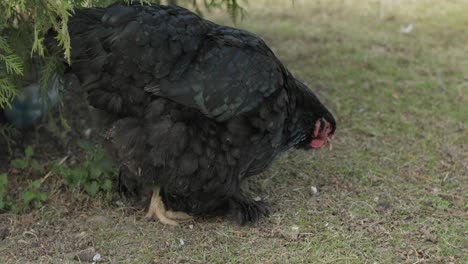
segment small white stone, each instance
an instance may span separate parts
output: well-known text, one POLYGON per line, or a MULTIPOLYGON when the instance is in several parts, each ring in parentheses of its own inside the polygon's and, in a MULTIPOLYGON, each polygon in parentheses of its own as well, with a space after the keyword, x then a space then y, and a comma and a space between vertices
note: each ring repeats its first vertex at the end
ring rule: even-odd
POLYGON ((194 227, 194 225, 190 224, 189 227, 191 229, 195 228, 194 227))
POLYGON ((291 228, 291 230, 290 234, 292 239, 294 240, 298 239, 299 233, 299 228, 300 230, 299 226, 295 225, 294 224, 291 228))
POLYGON ((403 26, 400 28, 400 32, 404 34, 409 34, 413 31, 414 27, 414 24, 409 24, 405 26, 403 26))
POLYGON ((185 243, 183 239, 179 239, 180 245, 180 246, 184 246, 185 244, 185 243))
POLYGON ((89 138, 92 132, 92 130, 93 129, 89 128, 85 130, 84 133, 85 137, 89 138))
POLYGON ((81 239, 87 236, 86 232, 82 231, 84 232, 79 233, 75 235, 76 238, 81 239))
POLYGON ((311 190, 312 194, 317 194, 318 192, 318 191, 317 187, 313 186, 311 186, 311 190))
POLYGON ((96 253, 93 257, 93 263, 97 262, 101 260, 101 255, 98 253, 96 253))
POLYGON ((257 196, 252 199, 257 202, 262 200, 261 199, 259 196, 257 196))

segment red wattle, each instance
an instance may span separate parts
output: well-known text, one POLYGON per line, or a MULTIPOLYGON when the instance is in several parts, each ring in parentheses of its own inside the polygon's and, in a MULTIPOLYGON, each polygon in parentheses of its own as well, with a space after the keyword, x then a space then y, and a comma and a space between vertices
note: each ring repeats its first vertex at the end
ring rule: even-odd
POLYGON ((323 146, 325 144, 325 140, 323 139, 313 139, 310 144, 311 147, 314 148, 319 148, 323 146))

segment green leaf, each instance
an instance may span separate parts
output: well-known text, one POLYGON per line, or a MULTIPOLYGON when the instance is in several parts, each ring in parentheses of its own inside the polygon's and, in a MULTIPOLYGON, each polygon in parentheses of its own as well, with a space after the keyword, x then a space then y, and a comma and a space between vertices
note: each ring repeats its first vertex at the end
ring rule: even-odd
POLYGON ((79 140, 78 144, 83 150, 90 151, 94 148, 94 146, 90 141, 84 140, 79 140))
POLYGON ((100 168, 96 167, 91 167, 90 172, 90 178, 93 179, 99 179, 99 178, 103 173, 100 168))
POLYGON ((76 176, 78 180, 85 182, 83 181, 87 181, 88 177, 88 173, 85 169, 81 168, 78 168, 74 170, 76 176))
POLYGON ((23 170, 27 168, 28 164, 27 160, 21 159, 15 159, 13 160, 12 160, 10 165, 15 168, 18 169, 19 169, 23 170))
POLYGON ((68 166, 65 164, 59 164, 59 161, 57 160, 50 162, 47 167, 54 173, 57 174, 64 174, 65 172, 65 171, 69 170, 68 166))
POLYGON ((35 194, 34 193, 30 191, 25 191, 27 192, 24 192, 22 196, 23 196, 23 202, 25 205, 29 205, 30 202, 35 198, 35 194))
POLYGON ((25 151, 24 151, 26 159, 27 158, 28 158, 32 156, 33 155, 33 151, 32 147, 28 146, 29 147, 26 147, 25 151))
POLYGON ((446 209, 450 207, 450 202, 447 200, 437 195, 438 196, 433 197, 433 202, 432 206, 435 208, 442 209, 446 209))
POLYGON ((33 159, 31 159, 30 162, 30 167, 33 171, 38 173, 42 173, 43 169, 43 167, 39 164, 37 160, 33 159))
POLYGON ((42 207, 42 202, 39 200, 34 200, 33 203, 34 208, 38 209, 42 207))
POLYGON ((39 189, 41 185, 41 182, 38 180, 36 180, 32 182, 32 188, 35 190, 39 189))
POLYGON ((114 171, 114 164, 111 159, 110 159, 106 156, 105 155, 103 159, 98 162, 100 163, 98 163, 101 170, 105 173, 107 173, 112 174, 114 171))
POLYGON ((1 175, 0 173, 0 186, 5 186, 7 184, 8 180, 7 175, 6 173, 2 173, 1 175))
POLYGON ((32 159, 30 162, 30 166, 33 171, 40 172, 41 170, 41 168, 38 162, 36 161, 38 160, 32 159))
POLYGON ((95 194, 99 191, 99 187, 96 181, 92 181, 92 182, 85 185, 84 189, 88 194, 92 196, 97 195, 95 194))
POLYGON ((101 187, 104 191, 110 191, 112 188, 112 181, 110 179, 106 179, 106 181, 105 179, 101 187))
POLYGON ((64 173, 64 177, 68 185, 72 186, 73 187, 77 187, 83 182, 85 182, 87 173, 82 169, 78 168, 79 169, 70 169, 65 171, 64 173))
POLYGON ((6 193, 8 179, 7 178, 7 174, 3 173, 4 174, 0 174, 0 200, 4 201, 3 200, 6 193))
POLYGON ((39 200, 42 201, 46 201, 48 197, 47 193, 39 193, 38 196, 39 200))

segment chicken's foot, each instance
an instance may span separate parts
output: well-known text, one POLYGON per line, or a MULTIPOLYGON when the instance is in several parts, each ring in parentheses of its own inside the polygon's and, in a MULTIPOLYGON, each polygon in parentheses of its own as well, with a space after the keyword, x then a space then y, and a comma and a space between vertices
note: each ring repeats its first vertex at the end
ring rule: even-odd
POLYGON ((158 218, 160 222, 167 225, 177 226, 180 222, 190 221, 193 217, 184 212, 179 212, 168 210, 166 210, 160 195, 160 187, 156 187, 153 189, 153 193, 148 211, 144 218, 151 219, 149 220, 158 218), (175 220, 180 220, 178 221, 175 220))

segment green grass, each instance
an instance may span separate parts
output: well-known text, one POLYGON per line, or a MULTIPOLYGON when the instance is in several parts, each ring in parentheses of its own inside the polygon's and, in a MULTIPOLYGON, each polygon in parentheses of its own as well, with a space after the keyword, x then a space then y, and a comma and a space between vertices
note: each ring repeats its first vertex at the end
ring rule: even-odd
MULTIPOLYGON (((237 25, 261 36, 295 75, 306 82, 337 116, 338 129, 333 151, 321 150, 313 152, 291 151, 276 160, 271 170, 255 179, 253 184, 261 189, 277 211, 254 227, 239 227, 225 218, 198 219, 192 226, 173 228, 141 220, 144 213, 124 208, 107 207, 96 202, 82 208, 67 208, 64 204, 52 205, 34 218, 38 223, 21 224, 21 216, 8 216, 16 223, 12 236, 0 244, 0 262, 21 262, 26 259, 45 262, 68 259, 69 254, 89 246, 95 247, 105 261, 123 263, 410 263, 425 261, 432 263, 468 263, 468 230, 467 226, 468 174, 468 101, 468 4, 467 0, 445 1, 380 1, 385 3, 381 17, 379 1, 295 1, 294 7, 287 1, 251 2, 247 9, 250 15, 237 25), (23 237, 22 232, 32 229, 39 233, 39 247, 34 247, 31 241, 23 237), (400 33, 400 27, 414 22, 414 30, 409 34, 400 33), (80 246, 75 235, 85 231, 88 243, 80 246), (14 244, 20 239, 26 241, 21 253, 14 251, 14 244), (291 234, 291 226, 299 226, 299 236, 295 239, 291 234), (106 219, 97 223, 90 220, 97 214, 106 219), (311 194, 310 186, 318 187, 318 195, 311 194), (47 215, 47 221, 43 221, 43 214, 47 215)), ((230 25, 229 18, 214 12, 209 18, 230 25)))

